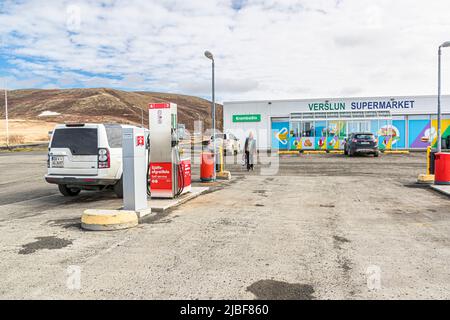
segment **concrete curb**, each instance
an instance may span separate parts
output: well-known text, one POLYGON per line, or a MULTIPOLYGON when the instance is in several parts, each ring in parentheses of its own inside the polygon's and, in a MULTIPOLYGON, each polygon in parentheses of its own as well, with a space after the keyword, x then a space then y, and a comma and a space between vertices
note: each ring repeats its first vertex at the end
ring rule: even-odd
POLYGON ((303 151, 303 154, 308 154, 306 155, 313 154, 327 154, 327 151, 323 150, 311 150, 309 151, 303 151))
MULTIPOLYGON (((198 197, 209 190, 209 187, 192 187, 191 192, 183 194, 181 197, 173 199, 162 200, 158 200, 153 199, 148 202, 152 212, 163 212, 169 209, 174 208, 191 200, 198 197)), ((147 217, 145 215, 144 219, 147 217)))
POLYGON ((440 193, 449 197, 450 197, 450 185, 430 185, 431 188, 436 191, 440 193))
POLYGON ((121 210, 113 210, 91 209, 86 209, 81 218, 81 225, 83 229, 94 231, 105 231, 125 229, 137 226, 138 224, 138 217, 137 213, 133 211, 121 210))
POLYGON ((384 154, 407 154, 411 153, 407 150, 387 150, 382 153, 384 154))

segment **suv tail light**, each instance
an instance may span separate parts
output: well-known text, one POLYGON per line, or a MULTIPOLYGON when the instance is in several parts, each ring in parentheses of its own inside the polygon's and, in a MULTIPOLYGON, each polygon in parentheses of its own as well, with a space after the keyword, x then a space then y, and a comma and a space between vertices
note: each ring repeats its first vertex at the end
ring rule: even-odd
POLYGON ((106 148, 99 148, 98 151, 98 167, 99 169, 110 168, 110 154, 108 149, 106 148))
POLYGON ((47 168, 50 168, 50 153, 48 153, 47 162, 47 168))

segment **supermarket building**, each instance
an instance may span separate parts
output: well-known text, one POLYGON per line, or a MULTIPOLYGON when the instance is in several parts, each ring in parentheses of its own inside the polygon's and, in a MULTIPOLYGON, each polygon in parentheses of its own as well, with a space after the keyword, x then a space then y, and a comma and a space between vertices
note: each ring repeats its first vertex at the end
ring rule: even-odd
MULTIPOLYGON (((437 96, 404 96, 400 97, 374 97, 318 99, 279 100, 223 102, 223 116, 224 132, 233 134, 243 142, 250 131, 255 133, 259 150, 338 150, 343 148, 345 139, 351 132, 372 132, 377 136, 379 149, 425 149, 430 145, 435 146, 437 142, 437 96)), ((441 132, 444 140, 443 147, 448 141, 450 146, 450 95, 441 96, 442 124, 441 132)))

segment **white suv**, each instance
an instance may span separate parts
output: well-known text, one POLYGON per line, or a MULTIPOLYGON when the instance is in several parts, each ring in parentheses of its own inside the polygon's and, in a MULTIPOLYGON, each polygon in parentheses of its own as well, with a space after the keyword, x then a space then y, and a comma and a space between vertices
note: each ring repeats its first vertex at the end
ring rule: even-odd
POLYGON ((47 162, 48 172, 44 179, 49 183, 57 184, 61 193, 65 196, 75 196, 79 194, 81 190, 101 190, 107 188, 113 188, 118 197, 123 197, 122 172, 122 128, 126 126, 118 124, 62 124, 56 126, 53 131, 49 145, 48 160, 47 162))

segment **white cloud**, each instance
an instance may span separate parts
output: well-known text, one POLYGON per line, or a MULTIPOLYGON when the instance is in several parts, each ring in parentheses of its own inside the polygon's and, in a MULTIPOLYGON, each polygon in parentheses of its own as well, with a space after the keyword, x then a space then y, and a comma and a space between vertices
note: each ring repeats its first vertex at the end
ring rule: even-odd
MULTIPOLYGON (((58 86, 103 86, 142 90, 167 91, 210 97, 210 62, 202 55, 207 48, 215 54, 218 100, 265 99, 338 96, 347 95, 370 95, 434 94, 436 90, 436 64, 437 46, 445 40, 450 40, 450 2, 445 0, 235 0, 101 1, 53 1, 39 1, 5 2, 0 10, 1 55, 7 59, 9 66, 0 63, 0 71, 14 87, 35 86, 39 87, 58 86)), ((443 55, 444 93, 450 93, 450 50, 443 55)))

